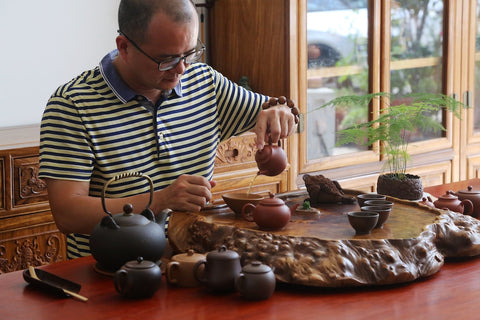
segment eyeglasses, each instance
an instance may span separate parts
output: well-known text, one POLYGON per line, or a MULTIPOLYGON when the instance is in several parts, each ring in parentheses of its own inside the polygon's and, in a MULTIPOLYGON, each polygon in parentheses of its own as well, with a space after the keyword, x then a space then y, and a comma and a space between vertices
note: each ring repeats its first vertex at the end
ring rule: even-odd
POLYGON ((182 55, 178 56, 172 56, 163 60, 158 61, 152 57, 144 51, 133 41, 124 33, 118 29, 119 34, 123 35, 132 45, 144 55, 157 64, 158 64, 158 71, 166 71, 174 68, 183 60, 186 64, 190 64, 199 61, 206 50, 205 46, 198 38, 197 43, 197 48, 192 51, 182 55))

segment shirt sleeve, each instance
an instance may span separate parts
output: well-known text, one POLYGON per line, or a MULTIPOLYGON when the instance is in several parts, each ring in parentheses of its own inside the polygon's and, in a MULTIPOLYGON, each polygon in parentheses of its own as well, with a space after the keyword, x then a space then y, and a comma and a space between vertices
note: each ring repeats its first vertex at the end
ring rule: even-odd
POLYGON ((57 93, 49 99, 42 118, 40 136, 40 165, 39 176, 42 178, 50 178, 83 181, 89 181, 92 174, 93 166, 93 157, 87 133, 74 104, 72 100, 57 93))
POLYGON ((258 115, 261 110, 261 105, 268 100, 268 96, 262 95, 248 90, 243 87, 236 84, 218 72, 214 71, 216 93, 219 116, 220 137, 222 141, 250 130, 255 126, 258 115))

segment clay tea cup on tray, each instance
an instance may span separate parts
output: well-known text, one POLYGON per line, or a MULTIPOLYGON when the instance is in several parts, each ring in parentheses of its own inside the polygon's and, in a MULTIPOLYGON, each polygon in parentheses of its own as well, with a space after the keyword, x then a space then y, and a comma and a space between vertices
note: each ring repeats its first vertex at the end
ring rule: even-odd
POLYGON ((374 193, 364 193, 366 194, 361 194, 357 195, 357 200, 360 207, 364 206, 364 202, 368 200, 385 200, 387 196, 383 195, 374 193))
POLYGON ((394 204, 394 202, 393 201, 383 200, 368 200, 364 202, 364 206, 378 206, 392 208, 394 204))
POLYGON ((370 211, 353 211, 347 213, 349 223, 355 230, 357 235, 368 234, 373 230, 377 223, 380 215, 376 212, 370 211))
POLYGON ((223 199, 230 209, 237 215, 242 216, 242 209, 245 204, 250 203, 256 205, 260 202, 260 200, 264 199, 264 196, 258 194, 252 193, 242 193, 239 192, 235 193, 230 193, 222 195, 223 199))
POLYGON ((380 215, 379 216, 377 223, 374 228, 382 228, 384 224, 388 219, 391 212, 392 208, 385 207, 379 206, 362 206, 360 211, 371 211, 376 212, 380 215))

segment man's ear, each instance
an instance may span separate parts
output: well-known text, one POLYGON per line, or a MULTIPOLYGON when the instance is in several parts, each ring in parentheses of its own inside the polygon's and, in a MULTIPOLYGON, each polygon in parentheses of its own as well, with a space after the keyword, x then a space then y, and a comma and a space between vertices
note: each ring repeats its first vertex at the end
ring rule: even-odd
POLYGON ((128 50, 130 49, 129 42, 126 37, 122 35, 118 35, 116 38, 116 45, 119 52, 119 55, 123 58, 121 59, 127 60, 128 50))

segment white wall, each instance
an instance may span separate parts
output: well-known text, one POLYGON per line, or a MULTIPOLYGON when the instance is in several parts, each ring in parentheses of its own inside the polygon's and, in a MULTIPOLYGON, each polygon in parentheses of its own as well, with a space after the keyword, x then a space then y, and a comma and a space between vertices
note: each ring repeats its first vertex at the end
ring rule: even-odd
POLYGON ((83 71, 95 67, 106 53, 115 48, 115 38, 118 27, 117 18, 118 0, 0 0, 0 79, 0 127, 35 124, 39 123, 48 98, 58 86, 68 81, 83 71))

